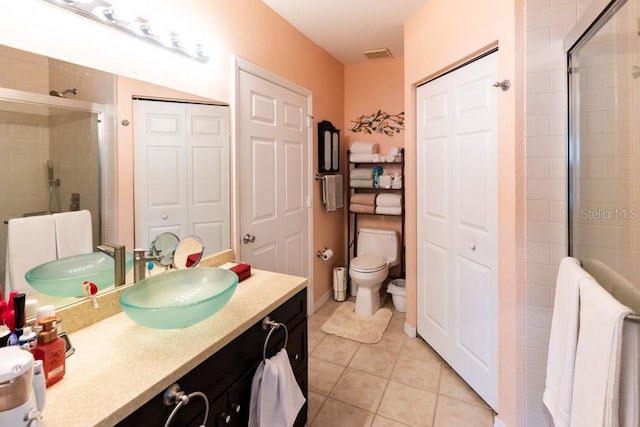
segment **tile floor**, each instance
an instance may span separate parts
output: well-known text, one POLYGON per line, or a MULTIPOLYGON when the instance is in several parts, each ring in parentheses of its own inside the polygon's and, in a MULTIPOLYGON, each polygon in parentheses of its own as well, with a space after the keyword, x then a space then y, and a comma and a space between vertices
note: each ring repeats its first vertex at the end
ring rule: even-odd
POLYGON ((323 333, 321 327, 340 303, 331 300, 324 305, 309 319, 309 413, 307 427, 392 427, 396 426, 471 427, 493 427, 493 412, 445 362, 420 338, 409 338, 404 332, 404 314, 394 311, 390 298, 385 305, 393 310, 393 316, 381 341, 376 344, 364 344, 323 333))

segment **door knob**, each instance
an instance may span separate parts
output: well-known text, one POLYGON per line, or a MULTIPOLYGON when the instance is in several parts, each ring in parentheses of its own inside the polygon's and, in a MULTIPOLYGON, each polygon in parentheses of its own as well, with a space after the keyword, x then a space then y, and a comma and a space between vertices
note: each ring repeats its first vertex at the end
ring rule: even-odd
POLYGON ((255 242, 256 237, 255 236, 248 233, 242 237, 243 244, 247 244, 255 242))

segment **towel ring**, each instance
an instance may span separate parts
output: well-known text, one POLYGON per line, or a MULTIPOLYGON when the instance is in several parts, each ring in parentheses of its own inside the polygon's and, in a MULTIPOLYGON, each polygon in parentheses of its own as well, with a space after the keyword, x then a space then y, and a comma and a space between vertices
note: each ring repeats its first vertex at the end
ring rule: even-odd
POLYGON ((266 356, 269 339, 270 339, 273 332, 277 329, 282 326, 285 332, 285 340, 283 348, 286 348, 288 343, 288 331, 287 326, 283 323, 276 322, 272 320, 268 315, 262 321, 262 329, 265 330, 269 329, 269 333, 268 333, 264 343, 263 350, 263 361, 266 361, 267 357, 266 356))

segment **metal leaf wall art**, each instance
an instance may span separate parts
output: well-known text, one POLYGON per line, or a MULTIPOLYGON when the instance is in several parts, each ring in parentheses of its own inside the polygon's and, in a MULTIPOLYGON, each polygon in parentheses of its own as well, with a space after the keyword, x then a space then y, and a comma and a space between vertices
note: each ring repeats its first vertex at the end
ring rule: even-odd
POLYGON ((371 134, 375 132, 391 136, 398 134, 404 129, 404 112, 393 115, 378 110, 378 111, 369 115, 363 115, 352 121, 355 124, 350 131, 371 134))

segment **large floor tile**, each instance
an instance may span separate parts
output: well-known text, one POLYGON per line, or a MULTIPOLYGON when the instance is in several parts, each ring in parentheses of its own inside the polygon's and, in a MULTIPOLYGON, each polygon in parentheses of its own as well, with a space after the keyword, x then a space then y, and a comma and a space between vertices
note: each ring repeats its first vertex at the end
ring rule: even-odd
POLYGON ((385 379, 366 373, 347 368, 331 392, 330 397, 334 399, 360 408, 370 412, 375 412, 377 409, 385 389, 387 382, 385 379))
POLYGON ((442 363, 443 359, 420 337, 416 337, 414 338, 407 338, 404 342, 401 351, 403 354, 414 357, 430 361, 436 363, 442 363))
POLYGON ((379 349, 369 346, 361 345, 356 352, 348 367, 373 374, 385 378, 389 378, 393 370, 397 358, 397 354, 386 350, 379 349))
POLYGON ((322 360, 313 357, 309 357, 308 372, 309 390, 325 395, 328 395, 335 385, 342 374, 345 368, 344 366, 322 360))
POLYGON ((436 399, 436 394, 425 390, 392 381, 390 381, 384 394, 378 410, 378 414, 390 419, 398 421, 416 427, 431 427, 435 409, 436 399))
POLYGON ((373 414, 358 408, 328 398, 322 407, 311 425, 313 427, 370 427, 374 418, 373 414))
POLYGON ((440 378, 441 363, 435 363, 422 359, 404 355, 402 352, 399 356, 392 374, 392 379, 396 381, 411 385, 429 391, 436 393, 438 389, 440 378))
POLYGON ((316 346, 310 354, 314 357, 345 366, 349 363, 360 345, 360 343, 347 339, 331 335, 328 335, 316 346))
POLYGON ((408 425, 406 424, 383 417, 377 414, 372 425, 372 427, 405 427, 408 425))
POLYGON ((435 417, 434 427, 466 427, 470 426, 479 427, 492 427, 494 423, 493 413, 490 409, 480 407, 441 395, 438 398, 435 417))
POLYGON ((308 395, 308 408, 307 425, 310 425, 319 411, 326 399, 326 396, 314 392, 309 390, 308 395))
POLYGON ((439 394, 460 400, 487 408, 489 407, 486 404, 477 394, 453 369, 448 366, 443 366, 442 371, 439 390, 439 394))

